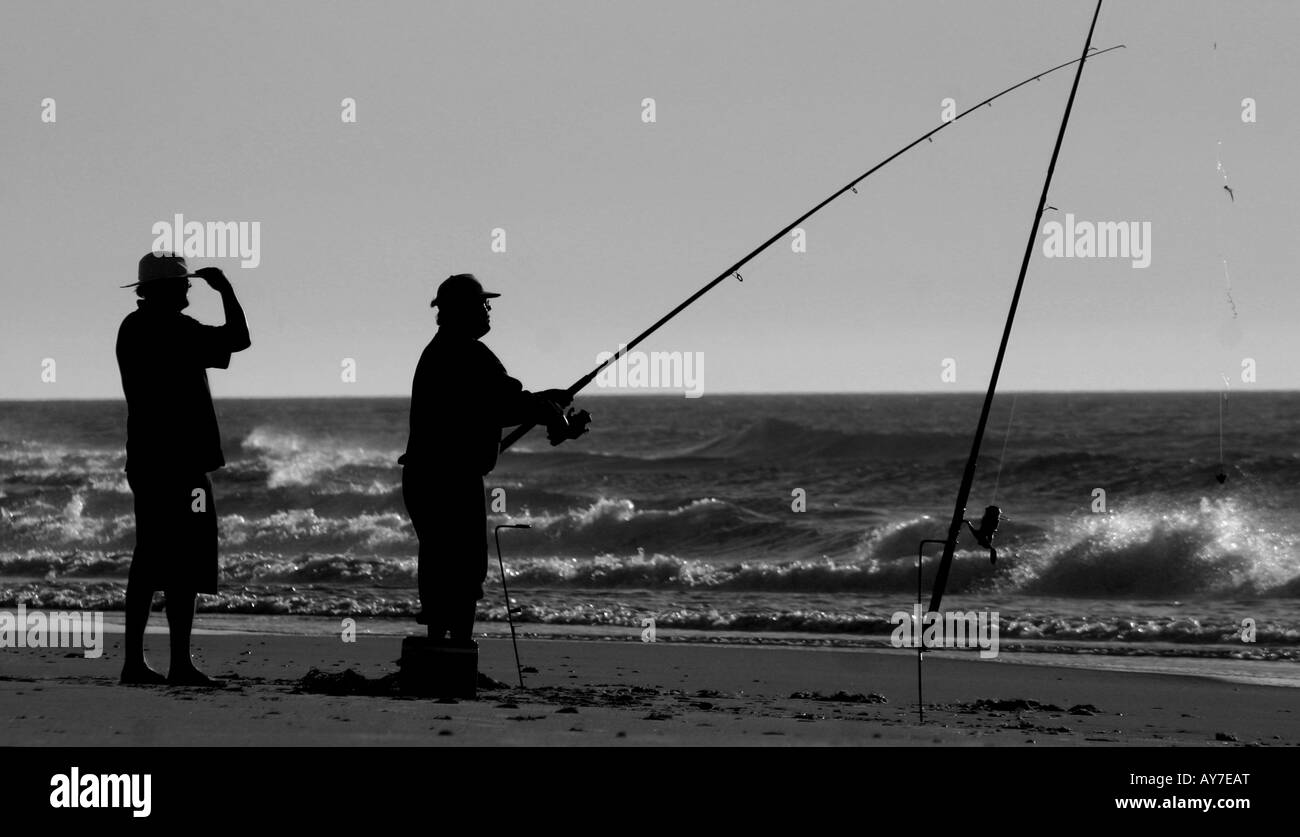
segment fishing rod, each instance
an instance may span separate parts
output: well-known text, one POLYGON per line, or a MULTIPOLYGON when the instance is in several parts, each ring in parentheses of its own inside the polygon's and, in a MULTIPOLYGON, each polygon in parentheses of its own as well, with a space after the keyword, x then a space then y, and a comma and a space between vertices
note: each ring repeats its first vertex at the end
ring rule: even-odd
MULTIPOLYGON (((932 139, 935 134, 974 111, 1029 83, 1065 67, 1078 63, 1089 57, 1094 58, 1125 46, 1121 44, 1097 52, 1090 57, 1086 49, 1083 57, 1060 64, 1031 76, 970 107, 899 149, 801 215, 724 271, 627 343, 621 345, 615 353, 569 387, 566 391, 572 397, 587 386, 605 369, 630 351, 665 324, 723 281, 733 276, 744 281, 739 272, 744 266, 803 222, 848 191, 857 193, 856 186, 862 181, 923 141, 932 139)), ((522 424, 500 441, 500 451, 504 451, 530 431, 536 424, 522 424)))
POLYGON ((970 527, 980 545, 991 550, 993 537, 1001 514, 997 506, 988 506, 978 528, 964 519, 966 506, 973 483, 978 457, 1027 272, 1038 234, 1039 223, 1046 206, 1051 184, 1084 66, 1091 50, 1090 45, 1102 2, 1098 1, 1066 105, 1036 211, 1032 221, 1028 240, 1001 340, 957 497, 953 515, 932 591, 929 612, 938 613, 956 548, 957 540, 964 522, 970 527))

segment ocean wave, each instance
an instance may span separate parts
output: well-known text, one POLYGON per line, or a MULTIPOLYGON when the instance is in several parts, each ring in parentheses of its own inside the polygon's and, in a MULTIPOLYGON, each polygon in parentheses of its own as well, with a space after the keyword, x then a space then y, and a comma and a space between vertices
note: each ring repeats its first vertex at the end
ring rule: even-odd
POLYGON ((313 509, 297 509, 256 517, 229 515, 220 517, 218 522, 221 542, 226 548, 284 552, 292 547, 291 552, 307 552, 345 548, 371 553, 382 553, 396 550, 413 551, 416 543, 409 519, 405 515, 394 512, 337 517, 322 517, 313 509))
MULTIPOLYGON (((530 625, 571 626, 608 629, 612 635, 637 635, 651 618, 661 633, 676 630, 725 633, 733 635, 783 633, 871 639, 874 646, 888 647, 898 613, 911 614, 911 604, 904 596, 892 603, 877 597, 865 605, 852 602, 829 603, 782 594, 750 594, 742 599, 686 601, 664 594, 625 591, 596 595, 525 587, 512 573, 514 622, 526 634, 530 625)), ((1289 608, 1205 606, 1190 613, 1158 614, 1141 605, 1128 615, 1071 612, 1070 602, 1057 602, 1054 609, 1026 608, 1014 598, 998 608, 999 643, 1002 650, 1182 656, 1215 656, 1300 662, 1300 625, 1289 608), (1259 613, 1252 642, 1242 643, 1240 613, 1259 613)), ((200 597, 199 611, 207 613, 333 617, 411 618, 420 610, 409 565, 405 579, 389 578, 389 585, 303 585, 300 571, 311 570, 317 577, 336 578, 340 569, 370 583, 377 580, 368 566, 322 555, 297 571, 288 573, 273 561, 243 565, 250 572, 244 581, 227 579, 218 595, 200 597)), ((122 611, 124 604, 124 583, 101 580, 49 582, 28 583, 0 582, 0 609, 13 609, 20 603, 31 609, 122 611)), ((491 577, 489 596, 477 605, 477 621, 506 623, 506 607, 491 577)))
MULTIPOLYGON (((570 495, 511 488, 507 492, 511 514, 491 513, 489 523, 531 523, 532 529, 503 537, 505 553, 530 585, 572 588, 627 587, 845 593, 915 591, 917 544, 944 533, 943 522, 929 515, 822 515, 760 512, 741 504, 708 495, 664 508, 643 507, 625 497, 605 496, 575 502, 570 495), (546 511, 547 505, 572 502, 564 511, 546 511)), ((1279 525, 1276 513, 1228 495, 1193 505, 1130 501, 1106 514, 1076 514, 1005 521, 998 534, 999 562, 994 566, 964 531, 949 574, 950 592, 985 591, 1064 597, 1300 597, 1300 536, 1279 525)), ((230 502, 219 490, 217 504, 222 554, 272 556, 290 580, 293 567, 322 555, 341 555, 357 561, 402 562, 413 558, 419 546, 395 484, 376 481, 360 495, 294 486, 230 502), (268 496, 282 502, 295 492, 306 506, 261 514, 268 496)), ((61 555, 129 553, 135 542, 129 497, 113 482, 104 489, 59 489, 0 504, 0 572, 24 568, 10 561, 39 552, 61 555)), ((385 577, 386 570, 343 571, 334 580, 314 566, 300 580, 348 583, 366 575, 385 577)), ((932 579, 939 550, 932 544, 924 556, 923 587, 932 579)))
MULTIPOLYGON (((718 557, 737 553, 780 554, 804 550, 816 537, 797 520, 761 514, 732 503, 715 498, 699 498, 677 507, 665 509, 641 509, 629 499, 601 497, 585 507, 574 507, 561 514, 531 514, 526 511, 518 517, 519 522, 527 522, 545 539, 546 548, 558 547, 571 554, 670 550, 682 554, 718 557)), ((534 554, 539 550, 529 544, 527 535, 518 535, 511 540, 534 554)))
POLYGON ((1300 575, 1300 545, 1294 535, 1283 534, 1243 509, 1231 498, 1216 500, 1203 499, 1195 510, 1147 508, 1065 519, 1049 537, 1046 554, 1019 579, 1015 589, 1031 593, 1080 596, 1176 596, 1190 594, 1224 596, 1283 595, 1300 575))
POLYGON ((281 430, 268 426, 257 426, 240 441, 241 452, 253 455, 257 466, 267 469, 267 487, 316 485, 326 475, 357 466, 365 466, 392 471, 401 451, 376 449, 362 445, 346 444, 335 438, 310 438, 298 433, 281 430))
POLYGON ((945 459, 960 455, 969 444, 969 436, 948 433, 852 433, 810 427, 783 419, 763 418, 750 424, 739 432, 728 433, 683 452, 685 456, 734 459, 783 460, 795 458, 813 458, 928 461, 945 459))
POLYGON ((134 516, 128 513, 103 515, 85 514, 87 502, 84 492, 72 491, 61 505, 56 501, 60 496, 41 496, 26 501, 18 509, 0 508, 0 554, 25 547, 56 547, 98 549, 122 547, 134 536, 134 516))

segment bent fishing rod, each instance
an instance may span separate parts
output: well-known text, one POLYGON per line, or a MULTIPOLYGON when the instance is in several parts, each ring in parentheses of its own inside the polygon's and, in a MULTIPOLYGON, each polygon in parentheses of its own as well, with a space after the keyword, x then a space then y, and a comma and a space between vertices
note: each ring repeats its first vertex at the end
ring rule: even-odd
MULTIPOLYGON (((1077 60, 1078 67, 1065 108, 1037 207, 1031 225, 1028 241, 1006 319, 1003 333, 955 504, 954 512, 935 579, 929 606, 929 613, 938 613, 949 574, 962 524, 967 523, 981 546, 992 550, 992 540, 1001 516, 997 506, 988 506, 978 527, 964 519, 966 507, 972 487, 981 446, 1027 272, 1037 238, 1041 217, 1046 207, 1051 184, 1086 60, 1090 57, 1090 45, 1102 2, 1098 0, 1081 58, 1077 60)), ((996 551, 991 555, 996 562, 996 551)))
MULTIPOLYGON (((748 263, 813 215, 847 192, 855 190, 859 183, 923 141, 932 140, 933 136, 956 121, 1025 85, 1063 68, 1124 47, 1121 43, 1089 56, 1086 49, 1084 57, 1063 63, 1035 74, 970 107, 904 146, 854 179, 794 220, 720 274, 627 343, 621 345, 615 353, 569 387, 566 391, 572 397, 592 382, 601 372, 723 281, 733 276, 743 281, 739 271, 748 263)), ((530 431, 537 424, 522 424, 501 440, 499 450, 503 452, 530 431)))

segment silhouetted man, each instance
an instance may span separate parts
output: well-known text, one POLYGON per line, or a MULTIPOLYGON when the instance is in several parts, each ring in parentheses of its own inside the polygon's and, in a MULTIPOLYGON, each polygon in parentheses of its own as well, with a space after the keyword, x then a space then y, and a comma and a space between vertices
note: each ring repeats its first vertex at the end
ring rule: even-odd
POLYGON ((196 669, 190 655, 190 638, 197 594, 217 592, 217 521, 209 472, 225 465, 217 421, 208 385, 206 368, 227 368, 232 354, 251 346, 246 319, 229 281, 219 268, 209 267, 190 272, 184 259, 170 254, 149 254, 140 261, 136 287, 139 308, 126 316, 119 329, 116 352, 128 409, 126 473, 134 498, 136 542, 129 574, 126 601, 125 661, 120 682, 131 684, 221 685, 196 669), (155 591, 164 591, 169 626, 171 666, 166 677, 149 667, 144 654, 144 635, 155 591), (206 326, 180 312, 188 306, 189 277, 199 277, 221 295, 226 320, 223 326, 206 326))
POLYGON ((487 519, 483 477, 495 468, 502 428, 522 424, 564 425, 562 410, 573 398, 563 390, 550 390, 536 394, 523 390, 521 382, 509 376, 495 354, 479 340, 490 330, 490 299, 500 294, 486 292, 472 274, 458 274, 443 281, 431 305, 438 307, 438 330, 421 355, 413 379, 408 447, 399 461, 403 466, 403 499, 419 539, 418 584, 422 610, 416 621, 429 625, 429 637, 439 640, 449 633, 452 644, 470 644, 477 600, 485 597, 482 586, 487 574, 487 519))

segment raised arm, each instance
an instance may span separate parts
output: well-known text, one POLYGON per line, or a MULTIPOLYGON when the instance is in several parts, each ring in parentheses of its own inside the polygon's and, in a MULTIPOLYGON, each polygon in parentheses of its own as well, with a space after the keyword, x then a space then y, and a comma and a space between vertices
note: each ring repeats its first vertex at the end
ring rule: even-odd
POLYGON ((207 282, 210 287, 221 295, 225 319, 223 329, 226 333, 230 342, 227 349, 232 352, 243 351, 251 346, 251 339, 245 314, 233 290, 233 286, 221 270, 215 267, 204 267, 194 272, 207 282))

